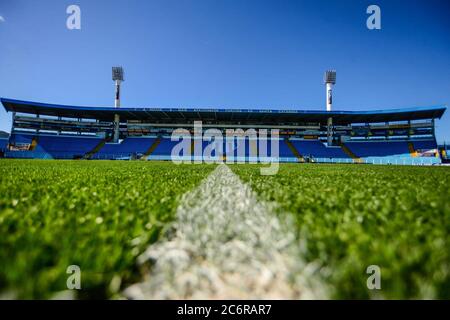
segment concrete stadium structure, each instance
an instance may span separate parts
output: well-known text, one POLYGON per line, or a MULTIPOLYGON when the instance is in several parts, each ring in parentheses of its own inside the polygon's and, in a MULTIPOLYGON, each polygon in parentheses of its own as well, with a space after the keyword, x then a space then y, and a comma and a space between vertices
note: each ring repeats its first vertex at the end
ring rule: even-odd
MULTIPOLYGON (((170 160, 172 150, 178 142, 170 140, 173 131, 182 127, 192 133, 194 122, 201 120, 203 131, 214 128, 224 132, 228 129, 258 130, 278 129, 280 134, 273 138, 279 141, 279 153, 276 159, 282 162, 317 162, 403 164, 439 164, 446 156, 446 151, 438 148, 435 135, 435 120, 440 119, 446 110, 446 106, 439 106, 369 111, 349 111, 210 109, 87 107, 49 104, 1 98, 1 102, 7 112, 13 113, 11 135, 0 144, 2 157, 11 158, 81 159, 123 159, 170 160)), ((261 160, 260 146, 253 135, 235 136, 220 159, 232 158, 237 161, 261 160), (245 157, 237 158, 236 153, 238 143, 245 144, 245 157)), ((202 150, 215 141, 198 141, 192 139, 192 157, 201 153, 196 153, 196 147, 202 150)))

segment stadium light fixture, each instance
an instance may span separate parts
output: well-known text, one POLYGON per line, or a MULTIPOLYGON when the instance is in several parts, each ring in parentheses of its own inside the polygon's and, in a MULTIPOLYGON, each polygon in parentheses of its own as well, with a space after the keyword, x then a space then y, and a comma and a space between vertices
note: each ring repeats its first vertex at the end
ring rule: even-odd
POLYGON ((327 70, 324 75, 324 81, 326 84, 329 83, 334 85, 336 82, 336 71, 334 70, 327 70))
POLYGON ((120 81, 124 81, 124 72, 122 67, 113 67, 112 70, 112 80, 115 81, 119 80, 120 81))
POLYGON ((124 72, 122 67, 113 67, 112 70, 112 80, 115 81, 115 107, 118 108, 120 107, 120 86, 122 81, 124 81, 124 72))
POLYGON ((332 107, 332 88, 333 86, 336 82, 336 71, 334 70, 329 70, 325 72, 324 77, 324 82, 326 85, 326 103, 327 111, 331 111, 332 107))

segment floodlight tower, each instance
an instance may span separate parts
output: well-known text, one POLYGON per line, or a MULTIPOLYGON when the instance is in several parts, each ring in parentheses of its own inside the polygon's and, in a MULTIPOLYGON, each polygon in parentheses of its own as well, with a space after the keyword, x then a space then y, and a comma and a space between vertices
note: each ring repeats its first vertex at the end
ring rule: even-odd
MULTIPOLYGON (((332 90, 333 86, 336 82, 336 71, 334 70, 329 70, 325 72, 324 77, 324 82, 326 85, 326 110, 331 113, 332 107, 332 90)), ((333 138, 332 127, 332 117, 327 118, 327 142, 328 146, 332 145, 333 138)))
MULTIPOLYGON (((115 83, 115 108, 120 108, 120 88, 121 82, 125 80, 124 79, 123 74, 124 76, 123 68, 121 67, 113 67, 112 70, 112 79, 115 83)), ((119 138, 119 133, 120 119, 119 114, 115 114, 114 117, 114 136, 113 140, 114 142, 118 142, 119 138)))

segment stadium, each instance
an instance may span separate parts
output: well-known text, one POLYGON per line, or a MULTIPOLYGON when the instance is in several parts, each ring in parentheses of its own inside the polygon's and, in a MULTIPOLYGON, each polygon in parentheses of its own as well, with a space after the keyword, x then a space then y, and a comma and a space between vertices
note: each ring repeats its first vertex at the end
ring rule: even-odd
MULTIPOLYGON (((448 16, 450 3, 440 0, 340 1, 293 0, 281 1, 180 0, 92 1, 1 1, 0 6, 0 269, 0 300, 39 300, 7 303, 15 314, 44 307, 60 317, 68 312, 85 316, 84 301, 64 303, 43 300, 112 300, 97 308, 103 318, 108 311, 126 318, 142 307, 145 315, 163 313, 165 318, 281 318, 280 313, 303 315, 309 306, 314 314, 344 306, 347 315, 352 303, 368 305, 366 309, 384 316, 383 306, 397 303, 359 300, 450 300, 450 121, 449 102, 450 20, 448 16), (342 303, 324 301, 305 303, 299 300, 356 300, 342 303), (123 300, 148 300, 138 303, 123 300)), ((418 314, 409 301, 402 310, 418 314)), ((432 308, 417 303, 428 317, 436 302, 432 308)))
MULTIPOLYGON (((435 137, 434 121, 442 116, 445 111, 445 107, 412 108, 362 112, 338 112, 263 110, 233 110, 130 108, 110 108, 63 106, 5 99, 0 99, 6 110, 13 113, 13 124, 11 136, 2 145, 5 158, 66 159, 125 159, 170 160, 171 151, 177 142, 171 140, 171 133, 178 128, 192 128, 195 121, 201 121, 204 127, 229 129, 233 128, 280 129, 280 138, 279 161, 284 162, 315 162, 401 164, 438 164, 446 157, 445 148, 438 149, 435 137), (114 118, 117 113, 120 118, 119 141, 114 142, 114 118), (333 118, 332 143, 327 145, 327 119, 333 118)), ((252 154, 248 137, 246 143, 246 159, 238 159, 247 162, 252 154)), ((204 141, 202 148, 207 147, 204 141)), ((238 148, 234 145, 232 151, 238 148)))
POLYGON ((326 110, 298 110, 120 107, 120 92, 123 70, 117 66, 112 72, 116 90, 114 107, 88 107, 52 104, 1 98, 2 105, 12 116, 11 134, 2 135, 0 170, 3 179, 0 217, 1 247, 0 296, 6 298, 101 299, 309 299, 448 298, 450 275, 448 271, 448 170, 443 166, 448 160, 446 147, 437 145, 435 123, 447 111, 445 106, 418 107, 364 111, 337 111, 332 109, 332 88, 336 81, 336 71, 325 72, 326 110), (268 162, 279 163, 279 171, 269 177, 258 171, 268 162), (382 288, 366 279, 372 270, 382 270, 382 288), (71 270, 81 270, 81 280, 72 285, 67 277, 71 270), (187 153, 174 152, 181 140, 187 143, 187 153))
POLYGON ((200 137, 191 140, 191 150, 182 156, 183 160, 203 160, 204 151, 210 144, 214 145, 212 154, 213 160, 222 161, 256 162, 269 159, 285 162, 347 163, 431 165, 447 162, 445 146, 438 147, 435 134, 435 120, 440 119, 446 110, 445 106, 422 107, 365 111, 332 111, 332 87, 337 76, 332 70, 324 75, 327 86, 327 110, 278 110, 214 109, 150 108, 120 108, 120 83, 123 79, 123 69, 115 68, 121 72, 118 76, 113 73, 113 78, 116 82, 116 107, 80 107, 23 101, 1 98, 5 111, 12 113, 12 127, 9 139, 2 139, 2 155, 7 158, 42 159, 110 159, 170 160, 177 140, 170 137, 178 129, 184 129, 193 134, 194 122, 201 122, 203 130, 217 129, 225 136, 226 130, 235 130, 219 149, 215 140, 202 141, 203 131, 200 137), (279 148, 275 154, 268 143, 268 150, 262 153, 258 140, 257 130, 277 130, 278 136, 269 136, 268 140, 278 139, 279 148), (247 129, 255 130, 252 135, 247 129))

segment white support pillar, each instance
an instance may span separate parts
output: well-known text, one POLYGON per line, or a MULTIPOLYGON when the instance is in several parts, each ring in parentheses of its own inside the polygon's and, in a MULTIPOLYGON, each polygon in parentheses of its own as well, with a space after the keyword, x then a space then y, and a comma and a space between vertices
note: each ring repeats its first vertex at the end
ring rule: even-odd
MULTIPOLYGON (((120 90, 121 82, 124 81, 124 75, 123 68, 121 67, 113 67, 112 70, 112 79, 115 83, 115 108, 120 108, 120 90)), ((120 133, 120 117, 118 113, 117 112, 114 116, 114 131, 113 140, 116 144, 118 142, 120 133)))
POLYGON ((330 146, 332 145, 333 139, 333 130, 332 117, 329 117, 327 120, 327 145, 330 146))
POLYGON ((115 80, 115 108, 120 108, 120 90, 121 80, 115 80))
POLYGON ((120 120, 120 116, 117 114, 115 114, 114 117, 114 131, 113 142, 117 143, 119 139, 120 120))
MULTIPOLYGON (((119 114, 115 114, 114 117, 114 131, 113 142, 117 143, 119 139, 120 131, 120 118, 119 114)), ((121 80, 115 80, 115 108, 120 108, 120 90, 121 80)))
MULTIPOLYGON (((332 92, 333 86, 336 82, 336 71, 334 70, 328 70, 327 72, 326 70, 324 77, 324 81, 326 85, 326 108, 327 112, 331 112, 332 110, 332 103, 333 101, 332 96, 332 92)), ((332 117, 327 118, 327 145, 331 147, 333 140, 333 126, 332 117)))
POLYGON ((326 109, 329 113, 332 109, 332 92, 333 84, 329 82, 327 82, 326 85, 326 109))

